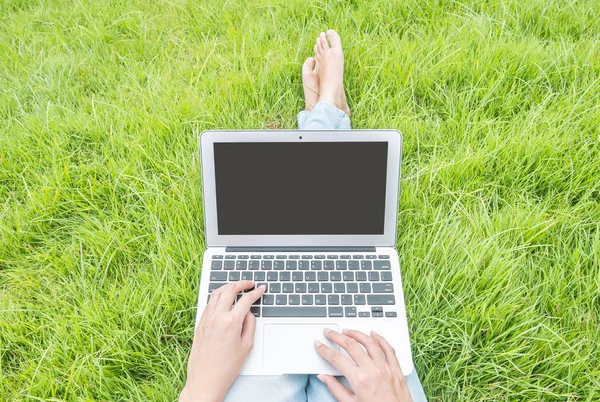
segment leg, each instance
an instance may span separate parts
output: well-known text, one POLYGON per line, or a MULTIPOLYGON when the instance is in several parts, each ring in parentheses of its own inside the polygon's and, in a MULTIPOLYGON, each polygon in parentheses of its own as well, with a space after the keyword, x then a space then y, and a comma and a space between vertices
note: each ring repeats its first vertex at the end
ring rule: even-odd
POLYGON ((307 398, 306 395, 307 375, 285 375, 281 376, 238 376, 236 380, 226 395, 224 402, 279 402, 283 401, 290 402, 306 402, 307 398))
POLYGON ((321 33, 316 42, 314 49, 315 57, 308 58, 302 66, 302 75, 306 106, 306 110, 299 113, 298 118, 299 129, 351 129, 349 108, 347 104, 343 84, 343 73, 344 61, 340 36, 334 31, 330 30, 326 33, 321 33))
MULTIPOLYGON (((314 375, 310 375, 306 392, 308 402, 335 402, 336 400, 331 394, 327 386, 323 383, 314 375)), ((416 371, 413 371, 411 374, 405 377, 413 402, 428 402, 419 379, 416 371)), ((350 390, 352 389, 345 377, 338 376, 337 379, 350 390)))

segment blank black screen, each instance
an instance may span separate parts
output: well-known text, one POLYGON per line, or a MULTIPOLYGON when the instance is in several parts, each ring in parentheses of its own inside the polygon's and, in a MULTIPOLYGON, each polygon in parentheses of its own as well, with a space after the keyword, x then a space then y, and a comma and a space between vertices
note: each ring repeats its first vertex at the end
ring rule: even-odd
POLYGON ((214 143, 214 156, 216 184, 218 233, 222 235, 332 235, 383 234, 387 167, 387 142, 307 142, 265 143, 254 142, 250 143, 214 143))

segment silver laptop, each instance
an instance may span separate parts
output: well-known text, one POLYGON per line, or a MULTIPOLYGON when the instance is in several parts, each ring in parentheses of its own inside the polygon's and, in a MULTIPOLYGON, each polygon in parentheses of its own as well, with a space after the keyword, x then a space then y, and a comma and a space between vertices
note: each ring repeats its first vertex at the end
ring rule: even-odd
POLYGON ((206 250, 203 260, 196 325, 200 318, 212 291, 232 281, 250 280, 267 285, 267 293, 250 309, 257 319, 254 347, 240 375, 267 375, 323 373, 337 375, 337 371, 314 351, 314 339, 340 350, 322 335, 325 328, 341 331, 346 328, 359 330, 368 334, 373 330, 385 337, 395 349, 405 376, 413 371, 413 366, 398 256, 395 250, 402 137, 399 132, 386 130, 343 130, 304 131, 205 131, 200 139, 204 206, 206 250))

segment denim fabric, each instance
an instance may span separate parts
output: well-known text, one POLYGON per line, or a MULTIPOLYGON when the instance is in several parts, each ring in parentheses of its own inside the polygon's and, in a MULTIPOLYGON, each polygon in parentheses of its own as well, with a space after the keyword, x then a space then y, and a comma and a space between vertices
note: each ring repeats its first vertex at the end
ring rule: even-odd
MULTIPOLYGON (((225 402, 335 402, 336 400, 331 394, 325 384, 320 381, 315 375, 284 375, 280 376, 238 376, 225 398, 225 402)), ((298 123, 299 129, 325 130, 330 129, 351 129, 350 118, 342 111, 329 103, 319 102, 312 111, 301 111, 298 115, 298 123)), ((416 371, 405 377, 414 402, 427 402, 426 397, 416 371)), ((339 376, 338 380, 350 390, 351 388, 346 378, 339 376)))

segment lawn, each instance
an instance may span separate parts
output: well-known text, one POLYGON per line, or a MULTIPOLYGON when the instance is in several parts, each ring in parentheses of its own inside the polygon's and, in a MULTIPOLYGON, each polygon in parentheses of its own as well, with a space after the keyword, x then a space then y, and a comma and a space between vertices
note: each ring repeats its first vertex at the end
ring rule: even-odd
POLYGON ((184 382, 187 357, 191 342, 204 243, 201 186, 197 139, 203 129, 296 128, 295 114, 303 107, 300 68, 319 32, 332 27, 340 32, 345 47, 347 92, 355 128, 396 128, 405 134, 397 247, 400 257, 415 364, 431 401, 599 401, 600 392, 600 1, 514 1, 386 0, 364 1, 84 1, 4 0, 0 6, 0 400, 174 400, 184 382))

